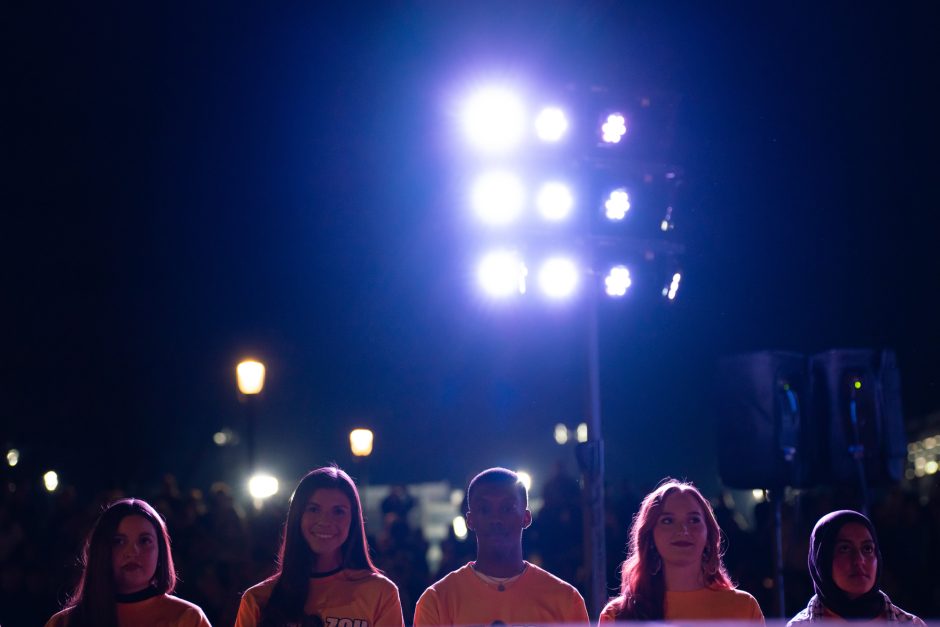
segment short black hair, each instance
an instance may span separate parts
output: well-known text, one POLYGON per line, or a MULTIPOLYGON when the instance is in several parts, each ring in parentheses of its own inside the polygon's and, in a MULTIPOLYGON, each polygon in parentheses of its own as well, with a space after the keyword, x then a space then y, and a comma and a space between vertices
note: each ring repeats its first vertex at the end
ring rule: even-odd
POLYGON ((476 475, 470 482, 467 491, 467 504, 469 509, 474 489, 480 485, 507 485, 514 486, 518 491, 525 509, 528 509, 528 496, 526 487, 518 475, 518 474, 508 469, 500 467, 493 467, 485 470, 476 475))

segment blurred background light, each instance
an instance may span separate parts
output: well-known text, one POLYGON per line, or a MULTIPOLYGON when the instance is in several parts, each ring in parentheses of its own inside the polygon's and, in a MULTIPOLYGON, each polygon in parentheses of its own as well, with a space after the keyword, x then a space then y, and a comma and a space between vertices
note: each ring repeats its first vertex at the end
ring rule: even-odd
POLYGON ((543 185, 540 189, 537 196, 536 204, 540 213, 546 220, 555 221, 561 221, 569 215, 574 202, 572 194, 569 188, 565 184, 558 182, 550 182, 543 185))
POLYGON ((569 438, 568 431, 566 425, 560 423, 555 425, 554 432, 554 438, 557 444, 562 445, 566 444, 569 438))
POLYGON ((568 120, 564 113, 560 108, 554 107, 545 107, 538 115, 535 122, 537 136, 544 141, 551 142, 559 141, 565 134, 568 128, 568 120))
POLYGON ((496 251, 486 255, 478 266, 478 281, 485 292, 494 297, 506 297, 517 293, 522 295, 526 290, 527 268, 518 254, 513 251, 496 251))
POLYGON ((624 115, 615 113, 608 116, 601 128, 602 136, 603 141, 609 143, 619 143, 626 132, 626 127, 624 115))
POLYGON ((277 494, 279 487, 279 482, 274 476, 264 473, 259 473, 250 477, 248 484, 248 490, 251 497, 255 499, 265 499, 277 494))
POLYGON ((605 280, 605 290, 608 295, 614 297, 620 297, 625 295, 628 288, 631 286, 632 282, 629 269, 621 265, 611 268, 605 280))
POLYGON ((681 274, 677 272, 672 277, 670 284, 663 289, 663 295, 667 297, 670 300, 675 300, 681 279, 681 274))
POLYGON ((526 117, 524 105, 518 96, 510 90, 502 87, 489 87, 476 93, 468 99, 462 114, 464 131, 471 144, 483 152, 504 152, 516 147, 522 139, 526 128, 526 117))
POLYGON ((576 438, 579 443, 584 443, 588 441, 588 427, 586 423, 581 423, 577 426, 576 433, 576 438))
POLYGON ((465 520, 463 516, 455 516, 452 521, 452 525, 455 536, 460 540, 466 539, 468 532, 468 528, 465 520))
POLYGON ((245 360, 237 365, 236 372, 238 387, 241 393, 245 395, 255 395, 260 393, 263 389, 265 377, 265 367, 263 363, 253 360, 245 360))
POLYGON ((472 207, 483 222, 494 225, 504 225, 510 223, 519 217, 524 207, 525 199, 525 190, 520 178, 508 172, 499 171, 487 173, 481 176, 474 185, 472 195, 472 207))
POLYGON ((526 488, 527 491, 531 490, 532 484, 532 476, 528 472, 521 470, 517 470, 516 473, 523 484, 526 488))
POLYGON ((611 192, 605 202, 605 215, 609 220, 618 221, 624 219, 626 213, 630 210, 631 206, 628 193, 624 188, 620 188, 611 192))
POLYGON ((6 454, 6 459, 7 463, 10 467, 14 467, 18 464, 20 456, 20 452, 16 448, 11 448, 6 454))
POLYGON ((50 492, 54 492, 57 488, 59 484, 59 480, 58 476, 56 472, 51 470, 44 473, 43 478, 43 482, 46 490, 50 492))
POLYGON ((550 259, 543 264, 539 273, 539 284, 543 292, 549 297, 559 299, 569 297, 575 290, 578 283, 578 271, 574 262, 568 258, 557 257, 550 259))
POLYGON ((365 457, 370 455, 373 449, 374 435, 371 430, 363 428, 352 429, 349 435, 350 447, 354 456, 359 457, 365 457))

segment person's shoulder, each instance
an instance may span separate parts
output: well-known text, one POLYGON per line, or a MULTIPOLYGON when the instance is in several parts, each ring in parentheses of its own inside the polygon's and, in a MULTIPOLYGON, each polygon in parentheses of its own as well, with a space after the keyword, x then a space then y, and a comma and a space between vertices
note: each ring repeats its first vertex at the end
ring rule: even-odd
POLYGON ((569 592, 573 592, 577 593, 577 589, 573 585, 536 565, 527 562, 528 566, 523 576, 527 579, 529 583, 543 587, 549 587, 555 589, 564 589, 569 592))
POLYGON ((617 622, 617 616, 624 602, 624 598, 622 595, 609 600, 604 607, 599 617, 599 622, 617 622))
POLYGON ((201 624, 205 617, 203 610, 197 605, 179 597, 168 594, 163 594, 163 604, 166 607, 181 620, 188 618, 195 620, 195 624, 201 624))
POLYGON ((926 627, 926 623, 918 617, 904 610, 893 604, 887 594, 880 592, 885 600, 885 609, 886 617, 894 622, 911 623, 920 627, 926 627))
POLYGON ((810 600, 805 608, 798 613, 791 619, 787 623, 787 627, 792 627, 790 626, 814 621, 815 615, 814 603, 818 598, 814 595, 810 600))
POLYGON ((258 583, 245 590, 242 596, 243 601, 246 600, 261 606, 266 604, 272 593, 276 580, 273 578, 269 578, 258 583))
POLYGON ((71 615, 72 608, 70 607, 60 611, 55 614, 46 622, 45 627, 67 627, 70 613, 71 615))
POLYGON ((377 589, 384 589, 398 591, 397 585, 390 579, 381 572, 364 569, 365 570, 350 570, 344 571, 344 576, 347 581, 364 584, 377 589))
POLYGON ((473 577, 472 568, 469 562, 463 566, 449 573, 429 586, 427 590, 441 591, 453 586, 458 586, 469 577, 473 577))

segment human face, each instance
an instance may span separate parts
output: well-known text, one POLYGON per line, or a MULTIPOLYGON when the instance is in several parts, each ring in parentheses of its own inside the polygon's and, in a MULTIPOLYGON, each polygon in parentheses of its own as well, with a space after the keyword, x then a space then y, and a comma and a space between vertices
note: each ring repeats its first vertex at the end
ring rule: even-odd
POLYGON ((475 532, 481 548, 512 546, 521 546, 521 532, 531 524, 531 513, 526 509, 518 487, 511 484, 483 484, 475 487, 467 515, 467 526, 475 532))
POLYGON ((157 532, 153 524, 146 518, 140 515, 130 515, 123 518, 120 522, 112 543, 112 566, 117 593, 128 594, 146 589, 151 583, 155 574, 159 555, 157 540, 157 532))
POLYGON ((703 553, 707 543, 708 533, 704 518, 704 513, 697 499, 689 493, 677 491, 668 495, 664 500, 654 527, 653 534, 654 543, 664 565, 680 566, 701 565, 703 553))
POLYGON ((352 509, 350 499, 340 489, 322 488, 314 491, 308 500, 301 518, 301 527, 302 533, 315 558, 314 568, 322 573, 342 566, 342 547, 348 538, 352 519, 352 509))
POLYGON ((835 583, 850 599, 854 599, 870 591, 874 585, 877 572, 877 549, 869 531, 862 523, 846 523, 839 531, 836 537, 832 569, 832 577, 835 583))

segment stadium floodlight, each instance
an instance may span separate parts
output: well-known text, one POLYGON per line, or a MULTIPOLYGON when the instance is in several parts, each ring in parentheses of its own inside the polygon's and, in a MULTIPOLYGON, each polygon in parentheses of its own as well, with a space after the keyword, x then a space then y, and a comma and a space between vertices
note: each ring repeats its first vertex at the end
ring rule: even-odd
POLYGON ((503 250, 489 253, 483 258, 478 268, 478 279, 485 292, 494 297, 507 297, 512 295, 525 293, 527 269, 521 257, 514 251, 503 250))
POLYGON ((669 301, 675 300, 681 279, 681 274, 677 271, 672 277, 670 284, 663 288, 662 293, 669 301))
POLYGON ((578 282, 578 271, 574 262, 568 258, 557 257, 550 259, 544 263, 539 272, 539 284, 543 292, 551 298, 560 299, 570 296, 576 289, 578 282))
POLYGON ((537 136, 542 140, 548 142, 555 142, 560 140, 565 134, 569 126, 567 118, 565 114, 560 108, 554 107, 546 107, 536 117, 535 124, 537 136))
POLYGON ((626 132, 626 121, 624 115, 617 113, 609 115, 601 128, 602 138, 605 143, 619 143, 626 132))
POLYGON ((625 188, 618 188, 610 193, 604 205, 605 209, 605 215, 609 220, 616 221, 622 221, 631 207, 629 196, 625 188))
POLYGON ((536 203, 540 213, 546 220, 553 221, 558 221, 562 220, 568 216, 573 205, 573 197, 571 191, 565 184, 558 182, 550 182, 543 185, 537 194, 536 203))
POLYGON ((627 290, 632 284, 629 268, 619 265, 612 268, 605 279, 605 290, 608 295, 614 297, 621 297, 625 295, 627 290))
POLYGON ((519 178, 513 174, 503 171, 494 171, 482 175, 475 183, 472 194, 472 205, 477 215, 486 223, 493 225, 506 225, 518 218, 524 208, 525 200, 525 189, 519 178))
POLYGON ((500 87, 490 87, 481 90, 469 98, 462 113, 464 130, 470 143, 482 151, 491 153, 508 151, 516 147, 523 138, 526 127, 525 107, 517 95, 508 89, 500 87))

